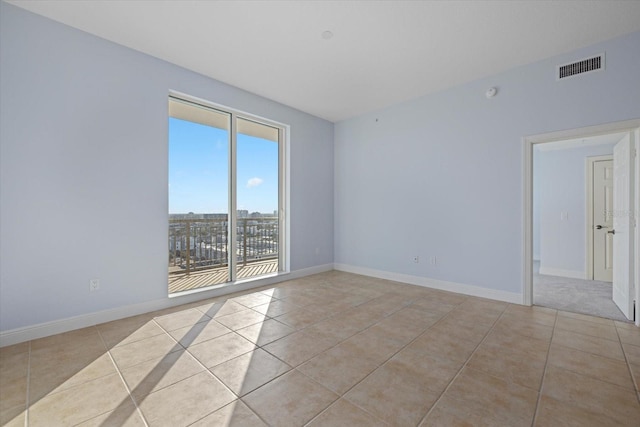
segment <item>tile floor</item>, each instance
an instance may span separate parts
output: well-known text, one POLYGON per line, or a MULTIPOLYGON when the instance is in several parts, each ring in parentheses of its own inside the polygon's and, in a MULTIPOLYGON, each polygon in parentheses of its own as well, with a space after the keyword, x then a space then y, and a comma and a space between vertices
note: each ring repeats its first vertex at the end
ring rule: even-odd
POLYGON ((265 288, 124 319, 0 349, 0 422, 7 426, 304 426, 554 426, 640 426, 640 330, 626 323, 537 307, 525 307, 334 271, 265 288))

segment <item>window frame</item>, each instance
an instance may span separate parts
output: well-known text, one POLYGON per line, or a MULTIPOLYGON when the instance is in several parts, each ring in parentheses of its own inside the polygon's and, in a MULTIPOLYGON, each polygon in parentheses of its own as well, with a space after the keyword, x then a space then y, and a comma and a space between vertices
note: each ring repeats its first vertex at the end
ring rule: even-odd
MULTIPOLYGON (((227 237, 229 244, 229 262, 228 267, 229 273, 228 282, 170 294, 168 296, 176 296, 254 281, 290 272, 290 184, 289 141, 290 129, 289 125, 186 94, 170 90, 167 101, 173 100, 192 104, 230 115, 230 130, 228 164, 229 187, 228 192, 229 224, 227 237), (278 130, 278 272, 269 274, 237 280, 237 258, 236 253, 238 216, 237 207, 237 124, 238 118, 274 128, 278 130)), ((167 118, 171 117, 167 110, 167 118)), ((167 136, 167 145, 169 141, 167 136)))

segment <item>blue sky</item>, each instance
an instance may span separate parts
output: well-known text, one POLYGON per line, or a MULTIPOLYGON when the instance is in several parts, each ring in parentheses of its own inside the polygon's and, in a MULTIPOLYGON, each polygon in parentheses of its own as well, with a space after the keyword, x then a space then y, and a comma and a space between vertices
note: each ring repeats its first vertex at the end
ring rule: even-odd
MULTIPOLYGON (((228 162, 229 140, 228 131, 174 118, 169 118, 169 213, 228 213, 228 162)), ((237 140, 237 207, 252 212, 273 213, 277 208, 278 186, 278 147, 276 142, 239 134, 237 140)))

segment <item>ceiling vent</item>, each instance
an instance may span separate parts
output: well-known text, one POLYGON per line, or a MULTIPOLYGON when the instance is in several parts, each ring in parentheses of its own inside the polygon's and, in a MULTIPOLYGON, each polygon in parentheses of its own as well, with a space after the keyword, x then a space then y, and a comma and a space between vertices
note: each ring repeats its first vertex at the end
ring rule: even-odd
POLYGON ((557 80, 560 80, 587 73, 603 70, 605 66, 605 55, 603 53, 598 55, 580 60, 572 63, 557 66, 557 80))

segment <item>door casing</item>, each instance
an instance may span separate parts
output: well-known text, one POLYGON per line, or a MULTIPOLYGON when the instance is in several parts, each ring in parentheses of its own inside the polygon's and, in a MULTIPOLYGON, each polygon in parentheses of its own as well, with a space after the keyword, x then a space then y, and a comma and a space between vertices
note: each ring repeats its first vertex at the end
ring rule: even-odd
MULTIPOLYGON (((533 147, 537 144, 615 133, 627 132, 634 132, 636 136, 634 150, 636 154, 632 159, 635 163, 635 174, 633 178, 637 183, 640 170, 640 158, 637 154, 640 148, 640 118, 631 120, 610 123, 574 129, 553 132, 522 137, 523 149, 523 233, 522 263, 523 267, 522 304, 530 307, 533 302, 533 147)), ((640 327, 640 260, 636 258, 632 260, 634 267, 635 309, 636 315, 635 324, 640 327)), ((635 252, 640 254, 640 229, 637 225, 640 211, 640 186, 636 185, 634 190, 635 194, 634 206, 636 227, 633 236, 635 243, 635 252)))

